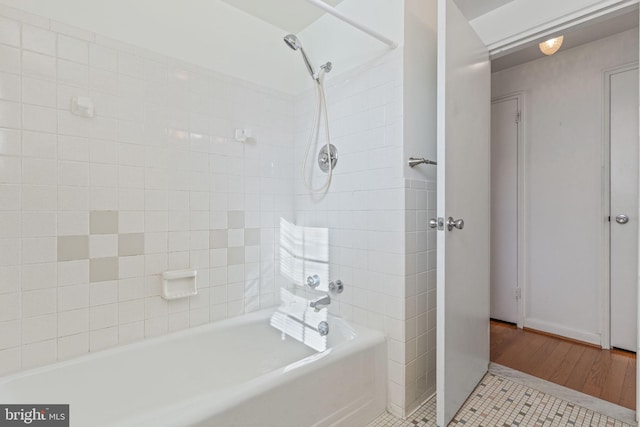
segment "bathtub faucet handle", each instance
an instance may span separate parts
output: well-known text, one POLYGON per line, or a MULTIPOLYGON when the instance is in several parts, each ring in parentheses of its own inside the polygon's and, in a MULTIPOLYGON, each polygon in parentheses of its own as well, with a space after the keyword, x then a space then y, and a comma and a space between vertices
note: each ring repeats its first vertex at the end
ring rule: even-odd
POLYGON ((317 288, 320 284, 320 277, 316 274, 307 276, 306 285, 313 289, 317 288))
POLYGON ((340 280, 339 280, 334 281, 336 282, 332 281, 329 284, 329 290, 333 293, 342 293, 344 289, 344 285, 342 281, 340 280))
POLYGON ((320 322, 319 322, 317 330, 321 336, 324 336, 328 335, 329 331, 329 325, 326 321, 322 321, 320 322))

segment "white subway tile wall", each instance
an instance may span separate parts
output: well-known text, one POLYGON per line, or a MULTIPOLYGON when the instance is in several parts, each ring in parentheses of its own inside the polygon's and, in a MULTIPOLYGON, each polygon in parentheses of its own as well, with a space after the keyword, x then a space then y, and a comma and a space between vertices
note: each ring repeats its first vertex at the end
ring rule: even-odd
MULTIPOLYGON (((310 194, 302 179, 296 179, 295 196, 295 224, 299 227, 328 228, 328 277, 321 277, 321 281, 342 280, 345 285, 344 293, 332 297, 331 312, 386 333, 388 345, 388 409, 396 415, 405 416, 425 402, 435 391, 435 231, 428 231, 428 218, 435 215, 435 182, 405 180, 403 172, 403 58, 401 51, 395 51, 369 64, 326 81, 331 140, 340 153, 328 195, 310 194)), ((296 104, 295 158, 298 169, 304 163, 314 106, 313 91, 297 97, 296 104)), ((307 178, 315 188, 321 187, 327 178, 318 169, 316 161, 318 146, 309 153, 307 178)), ((320 293, 292 285, 293 292, 316 298, 320 293)), ((306 272, 304 268, 297 282, 304 283, 306 272)), ((319 145, 326 144, 322 130, 319 145)))
POLYGON ((406 289, 405 300, 406 336, 403 359, 401 343, 396 344, 400 349, 397 355, 405 364, 404 380, 405 392, 405 415, 412 413, 435 393, 436 377, 436 230, 428 228, 429 218, 436 218, 436 183, 417 180, 407 180, 406 197, 405 243, 406 253, 406 289))
POLYGON ((0 374, 41 365, 277 304, 279 217, 293 218, 293 99, 289 96, 52 21, 2 6, 0 10, 0 374), (198 269, 199 294, 189 299, 168 302, 159 297, 162 271, 185 268, 198 269), (73 97, 89 96, 95 104, 95 118, 78 117, 69 111, 73 97), (254 138, 243 144, 233 139, 235 128, 252 128, 254 138))
MULTIPOLYGON (((281 286, 310 297, 319 295, 301 287, 309 270, 324 268, 323 282, 341 279, 346 291, 334 297, 329 311, 386 333, 388 338, 389 410, 400 417, 410 413, 435 391, 435 232, 427 230, 428 218, 435 215, 435 183, 403 178, 403 53, 397 50, 359 68, 326 80, 332 141, 339 149, 339 160, 327 196, 309 193, 300 175, 309 136, 314 101, 312 91, 292 97, 62 24, 0 5, 0 374, 40 365, 214 321, 277 304, 281 286), (280 232, 280 223, 325 230, 326 241, 311 242, 314 251, 326 250, 325 259, 308 259, 300 271, 287 271, 293 254, 281 250, 287 236, 280 232), (162 271, 188 268, 198 269, 198 296, 167 302, 160 297, 162 271), (89 95, 95 105, 95 118, 85 118, 70 113, 72 98, 89 95), (253 138, 242 144, 233 138, 235 128, 252 128, 253 138)), ((317 147, 311 150, 307 177, 316 188, 327 178, 316 166, 317 147)))

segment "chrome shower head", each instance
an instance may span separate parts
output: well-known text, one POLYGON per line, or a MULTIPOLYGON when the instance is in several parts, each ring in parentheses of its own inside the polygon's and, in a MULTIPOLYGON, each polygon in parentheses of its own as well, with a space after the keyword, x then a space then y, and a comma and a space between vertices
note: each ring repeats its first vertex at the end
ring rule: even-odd
POLYGON ((289 34, 284 37, 284 41, 291 49, 300 51, 302 55, 305 64, 307 68, 309 73, 314 80, 318 79, 317 75, 310 61, 305 52, 299 39, 293 34, 289 34))
POLYGON ((298 38, 293 34, 289 34, 284 37, 285 44, 286 43, 291 49, 296 50, 300 49, 302 46, 298 38))

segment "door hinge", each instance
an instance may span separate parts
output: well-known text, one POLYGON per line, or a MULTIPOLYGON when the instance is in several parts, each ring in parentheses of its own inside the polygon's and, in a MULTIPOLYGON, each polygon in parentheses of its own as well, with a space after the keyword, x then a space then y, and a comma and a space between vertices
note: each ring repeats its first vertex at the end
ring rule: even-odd
POLYGON ((521 120, 521 112, 519 111, 516 112, 516 116, 515 120, 516 124, 519 124, 521 120))
POLYGON ((608 222, 611 222, 611 216, 608 216, 608 222))
POLYGON ((515 295, 516 299, 520 299, 522 295, 521 288, 516 288, 515 293, 515 295))

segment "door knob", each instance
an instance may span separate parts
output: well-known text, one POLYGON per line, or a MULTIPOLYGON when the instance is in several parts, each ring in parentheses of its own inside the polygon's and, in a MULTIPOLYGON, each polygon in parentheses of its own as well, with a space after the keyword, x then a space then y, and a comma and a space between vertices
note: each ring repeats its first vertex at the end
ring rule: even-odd
POLYGON ((617 215, 615 219, 617 223, 621 224, 625 224, 629 222, 629 217, 623 214, 619 214, 621 215, 617 215))
POLYGON ((447 220, 447 227, 449 231, 452 231, 454 227, 460 230, 464 229, 464 221, 461 219, 455 220, 451 217, 450 216, 447 220))
POLYGON ((429 227, 432 228, 437 228, 438 226, 438 220, 435 218, 433 218, 429 220, 429 227))

